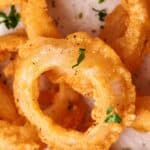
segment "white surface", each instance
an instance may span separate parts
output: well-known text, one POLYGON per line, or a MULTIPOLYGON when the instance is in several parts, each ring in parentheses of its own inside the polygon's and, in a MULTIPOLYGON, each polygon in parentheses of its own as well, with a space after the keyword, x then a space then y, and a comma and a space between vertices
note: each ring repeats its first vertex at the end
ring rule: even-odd
POLYGON ((113 146, 111 150, 150 150, 150 133, 140 133, 132 129, 126 129, 122 135, 121 136, 117 143, 113 146))
POLYGON ((99 21, 98 16, 96 12, 92 10, 92 8, 99 9, 97 10, 107 9, 107 12, 111 12, 114 7, 119 3, 119 0, 105 0, 105 3, 98 4, 98 0, 55 0, 55 2, 56 7, 54 9, 52 6, 52 1, 54 1, 54 0, 49 0, 49 11, 51 16, 56 20, 58 20, 59 24, 58 26, 61 32, 66 35, 66 34, 71 33, 77 31, 85 31, 91 33, 93 33, 92 30, 96 30, 96 33, 93 34, 98 35, 100 30, 100 25, 104 24, 103 23, 99 21), (78 17, 80 13, 83 13, 83 17, 81 19, 78 17))

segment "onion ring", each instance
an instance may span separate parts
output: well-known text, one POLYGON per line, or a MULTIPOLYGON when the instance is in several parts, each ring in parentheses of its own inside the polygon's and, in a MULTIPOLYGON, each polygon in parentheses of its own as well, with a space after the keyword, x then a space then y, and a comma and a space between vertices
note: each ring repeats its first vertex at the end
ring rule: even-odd
POLYGON ((106 18, 106 23, 104 27, 104 28, 100 34, 100 37, 114 49, 118 54, 121 58, 124 63, 130 71, 134 71, 137 67, 139 64, 143 54, 144 50, 145 42, 147 41, 146 37, 145 26, 147 22, 150 18, 149 17, 148 9, 146 4, 148 0, 122 0, 120 5, 106 18))
POLYGON ((51 147, 55 149, 85 149, 89 150, 98 149, 108 149, 113 142, 118 138, 124 126, 129 126, 134 119, 134 110, 135 94, 134 87, 131 82, 131 78, 130 74, 123 66, 119 58, 110 47, 106 45, 98 38, 92 38, 85 33, 76 33, 69 36, 65 39, 60 39, 38 38, 30 41, 21 48, 17 64, 17 69, 15 74, 14 89, 15 100, 20 111, 30 122, 36 126, 40 133, 43 141, 51 147), (50 118, 44 115, 44 114, 40 109, 37 100, 38 94, 37 79, 42 73, 49 70, 50 70, 52 80, 59 83, 66 83, 78 92, 95 99, 94 107, 92 111, 92 118, 95 122, 84 134, 76 131, 70 130, 69 131, 59 126, 50 118), (122 116, 122 121, 120 124, 114 123, 105 123, 106 115, 106 111, 110 106, 114 107, 118 113, 122 116), (77 68, 72 69, 72 65, 76 62, 79 48, 86 48, 86 57, 82 63, 77 68))

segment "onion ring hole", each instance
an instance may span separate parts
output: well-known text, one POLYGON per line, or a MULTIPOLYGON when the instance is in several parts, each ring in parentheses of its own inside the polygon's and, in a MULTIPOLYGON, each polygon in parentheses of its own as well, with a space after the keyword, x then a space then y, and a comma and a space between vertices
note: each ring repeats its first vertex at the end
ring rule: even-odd
POLYGON ((93 123, 93 121, 91 117, 92 104, 92 100, 89 98, 83 96, 74 90, 66 84, 63 83, 59 85, 58 84, 54 84, 48 80, 48 79, 44 74, 40 76, 39 83, 39 87, 40 92, 38 100, 39 102, 40 107, 45 114, 52 118, 54 122, 63 127, 67 129, 71 129, 76 130, 81 132, 85 132, 93 123))

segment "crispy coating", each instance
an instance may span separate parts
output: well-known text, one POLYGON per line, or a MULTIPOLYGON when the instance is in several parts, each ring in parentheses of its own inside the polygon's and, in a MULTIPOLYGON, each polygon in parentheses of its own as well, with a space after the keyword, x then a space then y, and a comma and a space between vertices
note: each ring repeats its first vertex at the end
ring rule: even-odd
POLYGON ((21 0, 0 0, 0 9, 3 9, 11 5, 16 5, 21 3, 21 0))
POLYGON ((142 97, 138 97, 136 100, 136 119, 132 125, 132 127, 138 130, 147 132, 150 131, 150 97, 148 96, 144 96, 142 97))
POLYGON ((38 38, 30 41, 21 48, 19 52, 19 57, 17 63, 17 69, 15 73, 14 92, 16 103, 21 113, 28 118, 30 122, 35 125, 40 132, 41 136, 41 139, 53 149, 66 150, 70 149, 75 150, 79 149, 86 150, 96 150, 109 149, 110 145, 117 140, 124 126, 129 126, 134 119, 134 108, 135 94, 134 87, 131 82, 131 78, 130 74, 123 66, 119 58, 110 47, 109 47, 98 38, 93 38, 85 33, 75 33, 70 35, 65 39, 38 38), (37 78, 43 73, 49 70, 51 75, 50 78, 54 83, 67 83, 69 86, 83 95, 91 97, 93 99, 94 105, 92 111, 92 118, 94 122, 90 128, 84 133, 73 130, 68 130, 63 128, 56 123, 42 112, 37 102, 38 92, 37 78), (112 105, 122 118, 121 124, 114 123, 106 124, 104 121, 106 117, 106 110, 112 105), (85 48, 85 58, 80 65, 73 69, 72 66, 76 63, 80 48, 85 48))
POLYGON ((29 125, 20 126, 14 125, 4 121, 0 121, 0 149, 5 150, 39 150, 39 146, 40 148, 38 139, 39 140, 36 132, 33 127, 32 127, 29 125))
POLYGON ((39 149, 42 144, 39 139, 37 133, 37 132, 31 125, 27 123, 25 125, 26 120, 17 113, 17 111, 16 107, 14 103, 14 99, 12 95, 7 87, 1 83, 0 84, 0 126, 0 149, 11 150, 39 150, 39 149))
POLYGON ((1 51, 3 52, 0 52, 0 62, 2 62, 8 59, 8 57, 9 59, 11 55, 10 52, 5 51, 1 51))
POLYGON ((3 71, 4 74, 7 79, 9 78, 13 78, 15 70, 15 60, 11 61, 8 63, 8 66, 7 64, 3 71))
POLYGON ((27 33, 29 38, 34 38, 38 36, 51 37, 60 37, 60 34, 59 34, 57 29, 52 18, 48 15, 48 12, 47 7, 46 0, 27 0, 29 1, 24 0, 22 1, 21 10, 21 14, 22 20, 25 26, 26 30, 27 33))
POLYGON ((0 84, 0 119, 10 121, 12 122, 13 121, 16 119, 17 119, 18 116, 15 104, 14 103, 14 99, 12 95, 9 91, 7 87, 1 83, 0 84))
POLYGON ((147 34, 145 31, 145 26, 150 18, 149 17, 149 8, 147 8, 148 4, 148 0, 122 0, 120 5, 106 18, 106 23, 104 28, 100 34, 100 37, 113 48, 118 54, 121 58, 124 63, 130 71, 134 71, 136 69, 140 62, 142 58, 142 56, 145 50, 145 44, 147 40, 147 34))
POLYGON ((6 35, 0 36, 0 52, 6 51, 7 53, 7 51, 10 52, 17 52, 19 46, 23 44, 27 41, 27 37, 24 31, 25 30, 20 29, 22 30, 17 30, 16 32, 6 35))

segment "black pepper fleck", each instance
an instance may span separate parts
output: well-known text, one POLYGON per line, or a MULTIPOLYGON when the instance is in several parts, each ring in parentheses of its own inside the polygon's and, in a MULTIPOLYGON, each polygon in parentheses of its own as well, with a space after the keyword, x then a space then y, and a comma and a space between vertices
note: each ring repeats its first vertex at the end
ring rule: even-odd
POLYGON ((74 104, 70 101, 69 100, 67 108, 68 110, 72 110, 74 106, 74 104))
POLYGON ((78 18, 81 19, 83 18, 83 13, 81 11, 78 15, 78 18))

